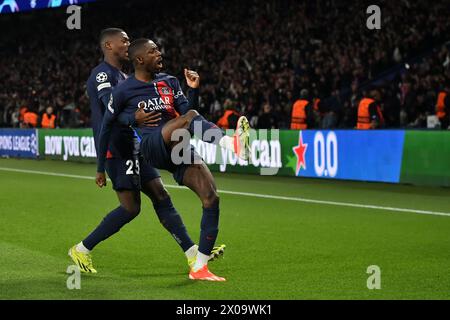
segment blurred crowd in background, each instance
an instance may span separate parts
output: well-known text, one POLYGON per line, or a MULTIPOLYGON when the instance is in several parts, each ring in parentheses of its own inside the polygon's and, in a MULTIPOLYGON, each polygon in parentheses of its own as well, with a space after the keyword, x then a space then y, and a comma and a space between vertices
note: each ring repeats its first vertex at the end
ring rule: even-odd
POLYGON ((165 72, 175 75, 183 82, 182 68, 187 67, 197 71, 201 77, 199 113, 224 127, 233 127, 233 119, 246 114, 254 128, 291 128, 292 105, 299 99, 306 99, 312 105, 307 128, 356 128, 360 100, 375 90, 377 103, 383 119, 378 128, 427 128, 427 117, 435 115, 439 93, 450 90, 450 7, 448 1, 440 0, 431 2, 423 0, 379 1, 381 12, 381 30, 369 30, 366 25, 368 1, 350 1, 242 0, 144 1, 103 1, 82 6, 82 30, 65 29, 67 15, 64 10, 49 10, 0 16, 0 25, 5 32, 0 43, 0 127, 48 126, 77 128, 90 126, 90 110, 85 88, 90 71, 102 59, 97 37, 104 27, 122 27, 132 39, 147 37, 153 39, 161 48, 164 58, 165 72))

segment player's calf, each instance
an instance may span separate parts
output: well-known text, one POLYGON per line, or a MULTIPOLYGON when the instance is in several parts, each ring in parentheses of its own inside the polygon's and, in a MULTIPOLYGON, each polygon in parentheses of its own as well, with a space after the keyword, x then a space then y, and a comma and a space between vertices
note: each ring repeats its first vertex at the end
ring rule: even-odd
POLYGON ((154 208, 161 223, 164 227, 172 236, 177 242, 184 252, 185 252, 195 244, 190 237, 183 222, 181 217, 177 211, 174 207, 170 197, 168 197, 161 201, 154 203, 154 208))

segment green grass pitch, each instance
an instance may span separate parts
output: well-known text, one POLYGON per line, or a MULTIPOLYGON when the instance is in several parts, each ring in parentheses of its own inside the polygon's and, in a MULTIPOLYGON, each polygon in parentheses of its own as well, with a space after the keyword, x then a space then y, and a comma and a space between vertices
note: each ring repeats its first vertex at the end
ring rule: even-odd
MULTIPOLYGON (((84 176, 94 176, 95 165, 52 161, 0 159, 0 299, 450 299, 450 216, 442 216, 297 201, 286 199, 272 199, 229 193, 221 193, 220 231, 217 243, 226 243, 225 258, 210 264, 212 271, 227 278, 226 283, 194 282, 189 280, 186 260, 176 243, 161 226, 149 201, 144 199, 141 214, 117 234, 97 246, 93 252, 94 265, 99 273, 95 275, 82 275, 80 290, 67 290, 67 267, 72 264, 67 254, 68 248, 85 237, 118 202, 110 184, 102 190, 95 186, 93 178, 88 179, 11 171, 7 168, 84 176), (381 290, 367 289, 367 267, 375 264, 381 268, 381 290)), ((450 213, 450 190, 446 188, 429 188, 400 185, 224 174, 214 173, 218 188, 222 190, 362 204, 450 213)), ((170 174, 162 171, 163 179, 193 239, 198 241, 201 212, 200 202, 190 190, 171 187, 175 184, 170 174)))

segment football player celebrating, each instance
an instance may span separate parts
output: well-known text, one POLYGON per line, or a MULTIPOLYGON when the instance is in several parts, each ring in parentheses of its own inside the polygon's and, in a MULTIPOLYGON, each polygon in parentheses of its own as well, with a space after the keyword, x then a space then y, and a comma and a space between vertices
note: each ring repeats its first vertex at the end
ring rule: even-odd
MULTIPOLYGON (((133 130, 128 126, 116 124, 111 127, 111 138, 107 146, 106 169, 118 198, 120 205, 105 216, 102 222, 83 240, 69 250, 69 255, 78 266, 82 272, 97 273, 92 262, 91 252, 97 244, 113 235, 139 214, 141 206, 140 190, 150 198, 160 221, 177 242, 186 255, 190 268, 195 263, 198 250, 198 246, 190 238, 181 217, 173 205, 170 196, 164 187, 158 171, 139 159, 139 144, 133 130)), ((126 79, 127 75, 121 71, 128 58, 129 37, 122 29, 109 28, 102 31, 100 37, 100 43, 105 59, 93 69, 87 83, 87 91, 90 99, 91 115, 91 120, 97 151, 102 120, 113 88, 126 79)), ((160 114, 156 112, 145 113, 142 109, 134 114, 131 122, 136 125, 146 124, 150 126, 159 121, 160 114)), ((198 99, 199 76, 188 72, 186 78, 188 84, 192 89, 190 93, 192 101, 198 99)), ((214 259, 223 254, 225 245, 214 248, 208 258, 214 259)))
POLYGON ((112 139, 112 130, 117 123, 130 123, 134 117, 136 110, 143 109, 146 113, 151 114, 156 111, 161 114, 160 119, 150 126, 140 125, 134 126, 141 139, 141 152, 144 158, 154 167, 170 171, 178 184, 186 186, 196 193, 201 201, 203 209, 201 224, 201 230, 197 258, 189 273, 189 278, 195 280, 225 281, 225 279, 217 276, 210 272, 207 264, 218 234, 219 214, 219 200, 213 176, 201 158, 189 143, 189 137, 194 134, 205 142, 214 143, 233 151, 241 158, 247 160, 249 156, 249 124, 245 117, 239 118, 236 132, 233 137, 226 136, 222 130, 212 123, 204 119, 192 106, 182 92, 178 79, 165 73, 160 73, 162 66, 162 56, 156 44, 148 39, 139 39, 130 44, 129 55, 135 69, 135 74, 129 78, 113 91, 103 121, 100 137, 97 174, 97 184, 102 187, 106 181, 104 173, 108 142, 112 139), (188 139, 176 139, 186 133, 188 139))

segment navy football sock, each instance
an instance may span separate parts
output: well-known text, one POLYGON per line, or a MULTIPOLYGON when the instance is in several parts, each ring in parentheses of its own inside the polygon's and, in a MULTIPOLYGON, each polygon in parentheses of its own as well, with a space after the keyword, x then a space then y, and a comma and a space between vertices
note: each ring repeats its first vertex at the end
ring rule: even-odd
POLYGON ((132 220, 135 216, 126 211, 123 207, 119 206, 119 207, 115 209, 105 216, 101 223, 97 227, 89 236, 82 241, 84 246, 91 251, 98 243, 108 238, 119 231, 123 226, 132 220))
POLYGON ((181 217, 176 210, 173 205, 170 197, 169 197, 161 201, 154 203, 154 208, 156 212, 161 223, 166 229, 172 235, 184 252, 194 245, 194 243, 189 236, 186 229, 181 217))
POLYGON ((190 133, 194 135, 198 138, 206 142, 210 143, 219 144, 220 139, 225 135, 223 130, 221 129, 213 123, 208 121, 201 115, 196 115, 192 120, 190 124, 189 129, 190 133))
POLYGON ((203 212, 201 224, 201 229, 199 245, 199 252, 209 256, 213 248, 218 234, 219 212, 219 204, 211 208, 203 208, 203 212))

